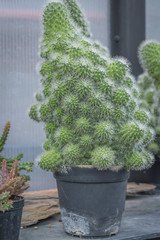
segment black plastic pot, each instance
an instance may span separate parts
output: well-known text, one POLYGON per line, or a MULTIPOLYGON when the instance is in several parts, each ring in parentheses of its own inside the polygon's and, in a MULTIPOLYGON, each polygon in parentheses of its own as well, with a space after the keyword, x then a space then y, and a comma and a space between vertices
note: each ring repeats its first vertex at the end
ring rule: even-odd
POLYGON ((85 236, 95 237, 102 236, 106 236, 115 234, 119 231, 121 220, 122 214, 124 210, 125 202, 126 190, 126 186, 129 174, 126 170, 122 169, 117 172, 109 170, 100 171, 95 168, 81 167, 72 167, 66 171, 60 172, 56 172, 54 175, 57 181, 57 185, 59 196, 62 220, 64 228, 66 232, 72 235, 85 236))
POLYGON ((24 205, 24 200, 22 197, 16 196, 14 198, 13 208, 8 211, 4 212, 0 212, 0 240, 18 240, 19 238, 19 233, 21 221, 22 214, 22 210, 24 205))

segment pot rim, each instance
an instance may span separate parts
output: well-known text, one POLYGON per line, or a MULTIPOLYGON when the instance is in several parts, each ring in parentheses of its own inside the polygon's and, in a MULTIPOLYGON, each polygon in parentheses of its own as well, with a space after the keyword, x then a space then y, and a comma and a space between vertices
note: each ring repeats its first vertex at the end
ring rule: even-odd
POLYGON ((122 168, 118 171, 114 171, 109 169, 103 170, 98 170, 97 168, 93 167, 83 167, 83 165, 79 165, 82 167, 76 166, 66 166, 59 171, 57 171, 53 173, 55 178, 59 181, 81 183, 105 183, 120 182, 128 180, 129 175, 129 171, 128 171, 124 168, 122 168))

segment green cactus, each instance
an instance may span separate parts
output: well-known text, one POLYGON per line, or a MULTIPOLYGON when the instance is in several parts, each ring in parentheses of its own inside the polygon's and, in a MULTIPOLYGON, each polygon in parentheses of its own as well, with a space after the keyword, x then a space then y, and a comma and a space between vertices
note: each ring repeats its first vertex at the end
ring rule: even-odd
POLYGON ((141 100, 139 106, 151 113, 151 117, 149 122, 150 126, 154 128, 155 132, 155 138, 154 142, 150 143, 148 147, 148 150, 158 157, 160 157, 160 110, 159 112, 160 104, 160 51, 160 43, 159 43, 155 41, 146 41, 140 46, 139 53, 139 58, 141 63, 144 70, 144 73, 138 77, 138 86, 140 90, 140 98, 141 100))
MULTIPOLYGON (((0 139, 0 152, 2 152, 4 150, 4 146, 6 142, 10 129, 11 123, 10 125, 10 121, 7 121, 7 123, 5 125, 2 135, 0 139)), ((0 168, 1 170, 1 165, 4 159, 8 162, 7 163, 9 170, 11 170, 12 165, 15 160, 21 161, 19 160, 21 160, 22 157, 23 159, 23 154, 20 154, 14 157, 15 158, 10 158, 6 159, 4 156, 0 155, 0 168)), ((33 162, 27 162, 21 163, 20 161, 19 165, 19 171, 24 170, 28 172, 31 172, 32 170, 33 162)), ((26 181, 30 180, 30 177, 25 175, 24 174, 26 181)))
POLYGON ((2 135, 0 139, 0 152, 2 152, 4 148, 4 146, 8 136, 10 128, 10 123, 11 122, 7 121, 4 128, 2 135))
POLYGON ((73 21, 77 26, 78 27, 81 29, 82 35, 83 33, 86 37, 90 37, 90 33, 88 27, 88 23, 87 25, 86 20, 84 16, 83 15, 83 14, 79 8, 79 7, 75 1, 73 0, 63 0, 64 5, 67 6, 67 9, 71 19, 73 19, 73 21))
POLYGON ((43 60, 40 67, 42 92, 37 94, 37 103, 31 107, 29 114, 30 118, 38 122, 44 122, 47 141, 43 145, 45 153, 39 157, 38 163, 41 168, 48 171, 54 171, 58 169, 63 165, 91 165, 99 169, 106 169, 116 165, 125 167, 128 169, 142 169, 150 166, 153 162, 153 158, 151 154, 145 152, 144 147, 152 140, 153 136, 152 131, 147 132, 148 121, 150 120, 150 115, 144 110, 139 107, 139 92, 134 79, 130 73, 127 61, 123 59, 111 58, 109 56, 108 50, 97 43, 91 40, 87 24, 75 0, 63 0, 60 2, 52 2, 47 5, 43 14, 43 35, 40 50, 40 54, 43 60))

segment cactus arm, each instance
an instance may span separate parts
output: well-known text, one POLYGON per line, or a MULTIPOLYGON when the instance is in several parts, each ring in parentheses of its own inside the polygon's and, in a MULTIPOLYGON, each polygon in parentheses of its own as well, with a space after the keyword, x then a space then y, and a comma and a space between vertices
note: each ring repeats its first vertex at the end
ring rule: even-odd
MULTIPOLYGON (((21 170, 25 170, 27 172, 32 172, 33 164, 33 162, 20 162, 20 161, 23 156, 23 154, 19 154, 19 155, 13 158, 6 159, 6 158, 0 155, 0 166, 2 162, 4 159, 7 161, 8 170, 10 171, 13 163, 16 159, 17 160, 19 161, 19 173, 21 170)), ((26 178, 27 179, 29 180, 30 179, 28 175, 27 177, 25 174, 24 175, 26 178)))
POLYGON ((10 121, 8 121, 5 125, 2 136, 1 135, 0 142, 0 151, 1 153, 4 148, 4 146, 8 136, 10 128, 10 121))
POLYGON ((31 172, 32 171, 33 163, 34 162, 22 162, 24 163, 20 162, 19 165, 19 171, 22 170, 26 170, 24 171, 31 172))
POLYGON ((66 7, 70 15, 70 16, 76 24, 81 30, 81 31, 86 37, 90 37, 90 33, 88 28, 88 24, 84 16, 84 15, 78 5, 76 1, 74 0, 62 0, 62 1, 66 7))
POLYGON ((18 166, 18 160, 15 160, 13 163, 10 173, 10 178, 12 179, 16 177, 17 175, 18 177, 18 169, 19 171, 18 166))
POLYGON ((8 163, 4 160, 3 159, 1 166, 1 172, 2 184, 9 179, 9 174, 7 164, 8 163))

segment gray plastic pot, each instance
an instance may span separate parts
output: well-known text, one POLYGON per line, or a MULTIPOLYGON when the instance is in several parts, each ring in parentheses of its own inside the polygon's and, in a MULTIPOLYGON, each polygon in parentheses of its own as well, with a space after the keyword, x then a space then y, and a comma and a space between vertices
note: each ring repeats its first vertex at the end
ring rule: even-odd
POLYGON ((21 223, 22 211, 24 204, 24 200, 23 198, 18 196, 14 196, 13 208, 8 211, 4 212, 0 212, 0 240, 18 240, 19 238, 19 232, 21 223))
POLYGON ((92 237, 109 236, 115 234, 119 231, 122 215, 124 210, 126 193, 126 186, 129 174, 125 169, 122 169, 117 172, 109 170, 100 171, 95 168, 84 167, 80 167, 72 167, 64 171, 54 173, 54 177, 56 178, 60 204, 62 220, 65 231, 70 234, 73 235, 88 237, 92 237))

